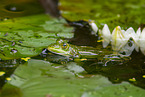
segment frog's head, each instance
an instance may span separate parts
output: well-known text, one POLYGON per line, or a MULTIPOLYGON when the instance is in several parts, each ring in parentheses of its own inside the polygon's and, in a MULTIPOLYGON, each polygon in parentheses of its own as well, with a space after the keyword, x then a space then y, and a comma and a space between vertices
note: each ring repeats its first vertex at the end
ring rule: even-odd
POLYGON ((67 41, 60 39, 58 40, 57 41, 57 42, 53 44, 48 47, 48 50, 53 53, 56 54, 69 57, 74 57, 72 58, 77 57, 79 57, 79 53, 76 47, 67 43, 67 41))

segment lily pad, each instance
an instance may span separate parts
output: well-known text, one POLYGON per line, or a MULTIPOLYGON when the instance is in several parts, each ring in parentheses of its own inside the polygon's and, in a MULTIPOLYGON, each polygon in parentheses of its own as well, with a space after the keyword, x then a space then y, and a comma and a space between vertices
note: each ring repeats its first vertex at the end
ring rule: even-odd
POLYGON ((144 90, 140 89, 142 88, 136 88, 138 87, 135 88, 134 86, 124 82, 124 83, 121 84, 111 85, 103 87, 98 87, 95 89, 93 90, 95 91, 88 91, 83 94, 82 97, 143 97, 145 95, 144 90))
POLYGON ((35 56, 41 53, 41 52, 43 48, 47 48, 51 43, 55 43, 58 38, 69 38, 73 37, 73 33, 72 32, 73 28, 72 27, 64 26, 67 25, 66 21, 63 19, 58 19, 60 20, 55 19, 43 14, 40 15, 30 16, 26 17, 16 18, 4 21, 3 20, 0 24, 1 33, 0 31, 0 43, 1 41, 0 50, 1 50, 0 55, 1 55, 0 59, 4 60, 21 58, 22 57, 28 57, 35 56), (57 28, 57 29, 54 28, 58 27, 57 28), (50 29, 52 30, 47 30, 50 29), (59 34, 61 35, 58 35, 59 34), (67 35, 69 36, 66 36, 67 35))
MULTIPOLYGON (((55 64, 40 60, 36 60, 32 59, 28 61, 29 62, 22 65, 21 65, 16 69, 14 73, 11 77, 11 81, 10 81, 3 87, 1 95, 3 96, 1 97, 10 97, 8 96, 15 97, 43 97, 47 96, 62 97, 81 97, 81 95, 83 95, 82 97, 95 97, 101 95, 98 93, 104 93, 103 95, 107 95, 105 93, 106 93, 113 96, 117 94, 129 96, 133 96, 137 95, 135 93, 139 94, 144 95, 144 90, 136 87, 127 83, 118 84, 114 85, 110 82, 109 83, 108 79, 100 75, 97 75, 89 77, 85 77, 79 78, 75 76, 74 72, 71 71, 73 70, 72 68, 73 64, 75 68, 76 63, 69 63, 71 64, 71 67, 68 67, 68 69, 64 67, 64 65, 55 64), (8 90, 12 90, 16 93, 12 95, 11 93, 9 94, 8 90), (120 90, 119 91, 115 89, 117 88, 120 90), (113 89, 114 91, 111 90, 113 89), (17 90, 19 91, 14 91, 17 90)), ((77 71, 76 73, 80 73, 80 69, 79 72, 77 71)), ((141 97, 143 96, 138 96, 141 97)))

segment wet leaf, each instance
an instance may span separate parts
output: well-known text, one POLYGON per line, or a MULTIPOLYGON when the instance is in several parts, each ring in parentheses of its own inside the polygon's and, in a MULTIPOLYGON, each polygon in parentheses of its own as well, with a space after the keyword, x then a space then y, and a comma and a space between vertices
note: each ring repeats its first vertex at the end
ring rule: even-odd
POLYGON ((83 94, 82 97, 137 97, 135 96, 139 97, 143 97, 145 95, 144 90, 143 90, 140 88, 134 87, 134 86, 124 82, 124 83, 121 84, 111 85, 103 87, 98 87, 92 91, 88 91, 83 94))
POLYGON ((0 58, 3 60, 5 60, 24 57, 28 57, 35 56, 40 54, 43 48, 47 48, 51 43, 55 43, 58 38, 71 38, 73 35, 72 31, 73 29, 72 27, 68 27, 64 25, 67 24, 65 20, 63 19, 58 20, 42 14, 42 15, 31 16, 19 18, 16 18, 1 22, 0 25, 1 32, 0 33, 0 55, 1 55, 0 58), (50 29, 51 27, 51 30, 47 30, 50 29), (58 27, 57 28, 57 29, 54 28, 58 27), (60 33, 59 34, 59 35, 56 34, 60 33), (69 36, 66 36, 67 35, 69 36))
MULTIPOLYGON (((45 97, 46 95, 50 95, 56 97, 97 97, 95 96, 100 97, 98 96, 102 95, 104 96, 109 95, 110 97, 117 96, 115 95, 123 97, 126 96, 133 96, 138 95, 139 97, 143 97, 141 96, 144 95, 144 90, 141 89, 129 84, 130 83, 125 83, 113 85, 112 83, 108 81, 108 79, 100 75, 97 75, 88 77, 80 78, 76 77, 71 69, 64 68, 64 65, 55 64, 40 60, 38 60, 30 59, 28 62, 23 65, 21 65, 16 69, 14 73, 11 77, 11 80, 6 84, 5 85, 2 91, 2 96, 4 97, 8 97, 9 94, 5 94, 8 89, 9 91, 9 87, 13 87, 13 91, 14 89, 18 89, 22 91, 16 91, 15 94, 11 95, 11 97, 15 97, 16 94, 21 94, 23 95, 18 97, 45 97)), ((71 62, 70 65, 74 67, 75 67, 76 63, 71 62)), ((79 71, 80 72, 75 72, 77 73, 81 72, 79 71)))

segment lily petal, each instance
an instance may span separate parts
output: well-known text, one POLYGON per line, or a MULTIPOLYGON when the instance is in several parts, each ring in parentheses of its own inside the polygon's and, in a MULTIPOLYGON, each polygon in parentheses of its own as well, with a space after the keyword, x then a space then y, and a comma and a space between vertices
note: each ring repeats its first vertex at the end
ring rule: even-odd
POLYGON ((140 34, 140 39, 139 44, 141 52, 145 55, 145 27, 142 31, 141 36, 140 34))
POLYGON ((102 41, 103 45, 104 48, 107 47, 110 42, 111 34, 109 28, 107 24, 105 24, 102 30, 102 34, 103 42, 102 41))
POLYGON ((131 27, 127 29, 126 32, 126 34, 130 37, 128 38, 132 38, 135 44, 135 47, 136 51, 139 51, 139 47, 138 42, 139 38, 132 27, 131 27))
MULTIPOLYGON (((135 46, 135 44, 132 44, 131 46, 128 44, 126 44, 121 50, 120 52, 125 52, 125 56, 130 56, 131 55, 133 50, 134 50, 135 46)), ((132 43, 134 42, 132 41, 131 41, 132 43)))
POLYGON ((138 53, 139 51, 139 44, 141 32, 141 28, 137 28, 139 29, 136 31, 136 37, 139 39, 136 40, 135 49, 138 53))

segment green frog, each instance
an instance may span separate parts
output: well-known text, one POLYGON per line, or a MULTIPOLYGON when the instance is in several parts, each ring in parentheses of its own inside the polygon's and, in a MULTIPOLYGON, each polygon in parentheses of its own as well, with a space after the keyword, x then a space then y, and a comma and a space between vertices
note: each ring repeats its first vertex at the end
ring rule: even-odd
POLYGON ((108 48, 103 48, 102 45, 98 45, 97 47, 83 46, 78 46, 70 44, 65 40, 60 39, 56 41, 56 43, 49 45, 47 49, 49 52, 48 56, 47 54, 47 59, 52 59, 54 62, 56 59, 56 62, 61 62, 66 61, 64 62, 73 61, 89 61, 94 60, 98 62, 102 62, 104 64, 107 62, 114 61, 123 62, 131 59, 129 58, 131 57, 120 54, 113 54, 113 51, 112 51, 110 46, 106 47, 108 48), (50 54, 51 53, 53 54, 50 54))

